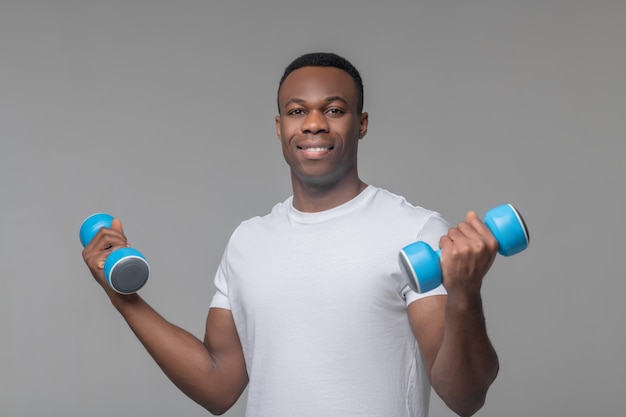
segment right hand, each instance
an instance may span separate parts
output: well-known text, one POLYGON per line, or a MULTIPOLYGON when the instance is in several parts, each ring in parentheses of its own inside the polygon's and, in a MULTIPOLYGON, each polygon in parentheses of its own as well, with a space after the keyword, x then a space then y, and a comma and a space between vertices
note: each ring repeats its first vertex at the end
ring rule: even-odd
POLYGON ((82 254, 84 260, 97 282, 110 294, 115 292, 109 286, 104 276, 104 265, 107 257, 115 250, 124 247, 130 247, 123 231, 121 221, 115 217, 112 222, 110 228, 101 228, 87 246, 83 249, 82 254))

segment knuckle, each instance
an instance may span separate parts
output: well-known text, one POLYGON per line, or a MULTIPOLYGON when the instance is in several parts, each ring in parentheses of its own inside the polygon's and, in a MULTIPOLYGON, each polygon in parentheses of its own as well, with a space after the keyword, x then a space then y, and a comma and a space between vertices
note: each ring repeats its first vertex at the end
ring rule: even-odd
POLYGON ((483 240, 477 239, 474 243, 473 245, 475 252, 481 253, 484 252, 487 247, 486 243, 483 240))

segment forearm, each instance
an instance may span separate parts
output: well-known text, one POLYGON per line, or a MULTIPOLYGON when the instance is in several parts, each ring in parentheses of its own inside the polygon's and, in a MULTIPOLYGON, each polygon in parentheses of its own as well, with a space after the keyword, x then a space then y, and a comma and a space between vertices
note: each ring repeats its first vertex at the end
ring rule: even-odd
POLYGON ((460 415, 472 415, 482 407, 489 387, 495 379, 498 372, 499 366, 497 355, 489 339, 487 333, 480 294, 472 297, 456 297, 449 294, 446 306, 445 323, 443 340, 432 367, 431 374, 431 382, 433 387, 450 408, 460 415))
POLYGON ((106 283, 103 267, 110 252, 119 248, 128 247, 119 219, 113 219, 110 228, 101 228, 96 235, 84 249, 82 255, 93 276, 102 287, 116 308, 120 312, 140 341, 173 383, 192 399, 214 414, 220 414, 226 411, 237 399, 243 391, 248 380, 242 348, 231 312, 226 310, 211 311, 207 319, 204 343, 189 333, 166 321, 137 294, 123 295, 116 292, 106 283))
POLYGON ((188 332, 170 323, 163 318, 138 295, 112 299, 114 305, 122 315, 131 329, 169 379, 183 392, 193 400, 213 413, 218 414, 222 413, 234 403, 242 391, 237 388, 238 381, 233 380, 233 372, 228 372, 218 355, 211 354, 204 343, 188 332))

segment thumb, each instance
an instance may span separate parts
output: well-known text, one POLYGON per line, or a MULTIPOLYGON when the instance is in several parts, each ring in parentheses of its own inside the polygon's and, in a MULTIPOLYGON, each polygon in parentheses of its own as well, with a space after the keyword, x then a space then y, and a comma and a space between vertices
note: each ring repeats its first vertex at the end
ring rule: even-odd
POLYGON ((466 221, 469 223, 471 223, 473 220, 478 218, 477 214, 473 211, 469 211, 466 216, 466 221))
POLYGON ((109 227, 113 230, 115 230, 123 233, 122 224, 120 219, 116 218, 114 218, 111 223, 111 227, 109 227))

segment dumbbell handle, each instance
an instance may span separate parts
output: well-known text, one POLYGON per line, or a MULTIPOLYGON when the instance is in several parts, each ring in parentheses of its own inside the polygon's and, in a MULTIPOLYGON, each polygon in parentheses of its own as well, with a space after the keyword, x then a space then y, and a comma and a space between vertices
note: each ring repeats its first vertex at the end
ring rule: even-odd
MULTIPOLYGON (((144 256, 138 250, 128 247, 114 250, 107 258, 104 265, 104 272, 105 278, 109 286, 117 292, 123 294, 131 294, 137 292, 147 281, 149 274, 149 266, 144 256)), ((95 213, 84 220, 80 228, 79 237, 82 244, 85 248, 89 244, 101 228, 110 228, 114 217, 105 213, 95 213)))
MULTIPOLYGON (((442 275, 440 263, 441 250, 433 250, 426 242, 418 241, 404 247, 400 252, 399 256, 400 264, 407 278, 410 287, 415 291, 421 293, 429 291, 440 285, 442 281, 442 275)), ((529 241, 529 233, 524 221, 518 210, 510 204, 504 204, 491 209, 486 213, 484 222, 498 242, 498 253, 504 256, 511 256, 527 248, 529 241)))

